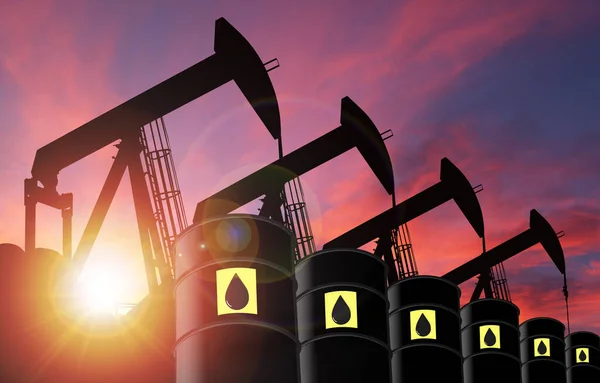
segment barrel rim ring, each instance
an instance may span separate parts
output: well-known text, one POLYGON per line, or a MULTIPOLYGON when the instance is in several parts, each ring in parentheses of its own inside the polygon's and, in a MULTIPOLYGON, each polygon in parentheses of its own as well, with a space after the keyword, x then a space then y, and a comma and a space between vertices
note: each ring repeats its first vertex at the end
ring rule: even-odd
POLYGON ((375 260, 379 263, 384 267, 386 273, 383 275, 387 275, 388 270, 388 266, 383 260, 376 256, 372 253, 359 249, 353 248, 339 248, 335 248, 321 249, 303 258, 298 262, 296 263, 295 268, 296 272, 299 269, 303 268, 306 263, 311 259, 316 256, 329 253, 336 252, 348 252, 361 254, 366 255, 375 260))
POLYGON ((296 282, 292 273, 269 261, 258 258, 257 257, 254 261, 247 258, 228 258, 227 260, 221 261, 210 261, 189 269, 184 272, 175 282, 173 289, 174 293, 176 293, 179 286, 182 283, 189 277, 197 272, 210 266, 228 264, 226 263, 240 262, 257 263, 266 266, 268 266, 280 272, 293 281, 294 285, 296 282))
POLYGON ((455 354, 461 359, 461 364, 462 362, 463 356, 461 351, 460 350, 456 350, 448 346, 443 344, 433 343, 426 343, 414 344, 415 343, 407 345, 401 346, 392 350, 392 354, 405 350, 409 348, 424 347, 441 348, 451 352, 455 354))
POLYGON ((309 290, 307 290, 296 296, 296 302, 298 302, 305 297, 310 294, 318 291, 332 287, 338 287, 338 286, 342 288, 346 286, 352 288, 356 288, 363 289, 367 291, 371 292, 383 299, 386 303, 386 315, 387 317, 387 312, 389 308, 389 302, 384 294, 377 290, 371 287, 362 284, 346 283, 330 283, 328 284, 320 285, 309 290))
POLYGON ((401 307, 388 312, 388 316, 390 317, 397 314, 406 309, 409 309, 415 307, 424 307, 433 306, 433 307, 442 309, 456 315, 459 320, 459 323, 462 323, 462 319, 460 316, 459 312, 439 304, 434 304, 424 303, 422 304, 413 304, 401 307))
POLYGON ((566 369, 567 371, 573 368, 580 368, 591 367, 599 371, 600 371, 600 367, 592 364, 590 363, 577 363, 572 365, 566 369))
POLYGON ((547 317, 534 317, 536 318, 531 318, 522 322, 519 326, 519 328, 522 326, 533 322, 542 320, 543 321, 548 321, 555 322, 561 325, 564 331, 565 327, 565 326, 562 322, 555 318, 547 317))
POLYGON ((573 335, 581 334, 585 334, 592 335, 596 338, 600 339, 600 335, 597 334, 593 332, 589 331, 582 331, 584 330, 580 331, 572 332, 565 337, 565 340, 573 335))
POLYGON ((552 362, 558 364, 564 368, 566 368, 566 363, 561 362, 555 359, 549 358, 551 357, 544 357, 540 359, 536 358, 530 359, 530 360, 526 362, 522 362, 522 366, 524 366, 533 363, 552 362))
POLYGON ((452 287, 458 292, 459 296, 459 298, 462 293, 460 287, 447 279, 442 277, 431 275, 413 275, 415 276, 410 276, 402 279, 393 283, 393 284, 388 287, 388 291, 389 290, 400 284, 404 282, 409 281, 416 279, 421 279, 438 280, 443 282, 452 287))
POLYGON ((520 357, 517 357, 506 352, 493 351, 489 351, 481 352, 481 350, 477 350, 480 352, 473 353, 470 355, 466 357, 463 356, 463 361, 465 362, 469 359, 470 359, 483 355, 488 355, 492 354, 505 356, 510 358, 516 361, 520 364, 522 364, 520 357))
POLYGON ((520 338, 520 343, 522 343, 530 339, 535 338, 545 337, 552 338, 558 341, 564 345, 564 337, 560 337, 555 335, 549 334, 537 334, 535 335, 531 335, 524 338, 520 338))
POLYGON ((586 348, 593 349, 599 352, 600 354, 600 348, 598 347, 586 344, 580 344, 567 347, 565 343, 565 353, 573 349, 584 347, 586 348))
POLYGON ((252 214, 238 213, 233 214, 225 214, 214 216, 202 221, 193 223, 179 234, 173 243, 176 248, 178 242, 189 233, 201 226, 212 222, 217 221, 231 219, 238 219, 253 220, 262 221, 273 225, 283 229, 286 233, 295 238, 295 234, 290 230, 282 224, 276 221, 262 216, 252 214))
POLYGON ((491 325, 498 324, 502 324, 514 329, 520 334, 518 326, 516 326, 507 322, 501 320, 493 319, 482 320, 470 323, 469 324, 462 327, 462 323, 466 322, 461 318, 461 332, 477 325, 481 326, 487 324, 491 325))
POLYGON ((515 309, 517 310, 518 315, 520 315, 520 310, 518 306, 517 306, 513 303, 505 300, 493 298, 482 298, 484 299, 479 299, 468 303, 464 305, 461 309, 461 311, 466 308, 469 308, 480 302, 501 302, 504 304, 511 306, 515 309))
POLYGON ((299 347, 299 342, 296 336, 295 336, 290 332, 281 327, 273 325, 263 321, 232 320, 234 321, 227 321, 229 322, 216 323, 203 327, 199 329, 195 329, 188 331, 179 337, 176 336, 176 340, 175 345, 173 349, 173 353, 175 353, 179 345, 193 336, 205 331, 213 329, 218 327, 222 327, 235 325, 237 326, 241 325, 243 326, 260 327, 275 331, 287 337, 293 341, 296 345, 296 347, 299 347))
POLYGON ((353 333, 347 332, 349 333, 337 333, 321 334, 311 338, 310 339, 300 343, 300 347, 302 348, 306 345, 324 339, 328 338, 341 337, 350 337, 363 339, 377 344, 383 347, 387 352, 391 354, 391 350, 389 345, 377 338, 370 336, 362 334, 357 333, 353 333))

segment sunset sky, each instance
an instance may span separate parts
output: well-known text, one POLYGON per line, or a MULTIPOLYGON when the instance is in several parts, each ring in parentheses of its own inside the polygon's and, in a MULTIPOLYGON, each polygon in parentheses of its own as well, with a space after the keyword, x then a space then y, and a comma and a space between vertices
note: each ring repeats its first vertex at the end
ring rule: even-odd
MULTIPOLYGON (((439 181, 440 160, 447 156, 475 185, 483 184, 485 190, 478 195, 485 217, 488 250, 529 227, 529 210, 536 208, 557 230, 567 233, 561 240, 566 256, 570 291, 571 329, 600 332, 600 23, 600 2, 592 0, 531 0, 483 2, 479 0, 302 1, 294 3, 283 1, 30 1, 2 0, 0 8, 0 241, 24 245, 23 179, 29 177, 36 150, 99 115, 212 54, 215 20, 223 16, 248 39, 265 62, 276 57, 281 66, 270 74, 281 108, 284 152, 288 153, 339 126, 340 99, 348 95, 368 114, 381 131, 392 129, 394 137, 386 141, 395 168, 397 200, 405 199, 439 181)), ((277 146, 234 83, 230 83, 165 117, 189 222, 198 202, 277 158, 277 146)), ((302 177, 317 247, 390 207, 390 199, 355 149, 302 177)), ((129 184, 123 181, 87 268, 104 268, 114 279, 122 302, 136 303, 147 292, 129 184)), ((480 241, 453 203, 448 203, 409 224, 420 274, 441 275, 482 252, 480 241)), ((512 299, 521 308, 521 320, 547 315, 566 322, 561 276, 539 245, 505 263, 512 299)), ((111 145, 59 173, 59 191, 75 193, 74 248, 78 242, 117 149, 111 145)), ((61 250, 60 212, 39 205, 38 246, 61 250)), ((470 297, 474 282, 463 283, 463 295, 470 297)), ((257 205, 252 203, 244 212, 256 213, 257 205)))

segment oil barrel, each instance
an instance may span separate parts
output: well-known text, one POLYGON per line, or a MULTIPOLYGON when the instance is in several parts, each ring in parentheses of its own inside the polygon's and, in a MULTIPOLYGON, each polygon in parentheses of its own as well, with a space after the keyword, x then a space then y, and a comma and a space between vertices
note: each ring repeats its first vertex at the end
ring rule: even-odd
POLYGON ((463 360, 463 371, 464 383, 521 383, 521 367, 519 337, 519 317, 520 311, 517 306, 507 301, 496 299, 481 299, 465 305, 461 310, 461 329, 463 360))
POLYGON ((293 277, 293 250, 296 236, 277 222, 258 216, 242 214, 232 214, 215 218, 193 225, 184 231, 175 242, 175 330, 176 334, 175 355, 176 382, 181 383, 261 382, 265 383, 298 382, 298 345, 296 325, 295 284, 293 277))
POLYGON ((565 326, 557 319, 540 317, 531 319, 524 322, 520 326, 520 352, 522 364, 522 383, 566 383, 565 348, 564 336, 565 326))
POLYGON ((600 382, 600 337, 595 333, 584 331, 574 332, 567 336, 565 340, 565 352, 567 372, 567 383, 577 383, 600 382))
POLYGON ((431 276, 414 276, 399 281, 388 288, 387 295, 389 302, 390 345, 392 352, 392 382, 397 383, 437 382, 452 383, 462 383, 462 361, 460 327, 460 288, 445 279, 431 276))
POLYGON ((387 271, 387 265, 380 259, 365 251, 354 249, 330 249, 317 252, 299 262, 294 272, 298 287, 297 294, 298 335, 301 346, 300 359, 301 383, 353 382, 390 383, 390 356, 387 319, 388 303, 385 295, 387 271))

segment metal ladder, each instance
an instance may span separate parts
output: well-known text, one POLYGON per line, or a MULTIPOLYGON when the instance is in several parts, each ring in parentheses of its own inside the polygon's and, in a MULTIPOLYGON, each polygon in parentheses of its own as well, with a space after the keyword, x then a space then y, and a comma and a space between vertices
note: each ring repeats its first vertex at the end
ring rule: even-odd
POLYGON ((144 165, 150 191, 152 196, 154 215, 159 232, 166 264, 170 267, 172 277, 174 278, 174 264, 173 243, 177 235, 183 231, 188 226, 182 197, 175 168, 165 123, 163 117, 139 129, 143 149, 144 165))
POLYGON ((505 271, 503 263, 500 263, 492 267, 490 274, 490 281, 494 298, 509 301, 511 301, 511 298, 505 271))
POLYGON ((312 254, 316 251, 316 247, 306 204, 303 189, 299 177, 296 177, 285 185, 282 194, 284 223, 296 236, 295 258, 296 262, 312 254))
POLYGON ((405 224, 397 228, 391 229, 391 239, 393 246, 393 253, 398 274, 399 280, 409 277, 418 275, 417 265, 415 260, 409 231, 408 230, 408 226, 405 224))

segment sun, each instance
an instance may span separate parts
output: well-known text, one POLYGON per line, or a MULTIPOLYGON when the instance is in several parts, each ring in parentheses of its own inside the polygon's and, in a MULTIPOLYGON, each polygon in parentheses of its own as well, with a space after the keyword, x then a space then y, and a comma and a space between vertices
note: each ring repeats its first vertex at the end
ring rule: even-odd
POLYGON ((109 273, 104 270, 102 271, 92 271, 82 274, 77 285, 77 293, 80 306, 86 313, 97 314, 106 314, 110 313, 114 310, 118 300, 117 292, 115 286, 115 278, 109 273))
POLYGON ((95 259, 90 259, 79 276, 75 288, 75 293, 78 311, 82 314, 96 316, 105 316, 114 314, 118 304, 121 300, 123 294, 127 289, 125 283, 127 275, 123 275, 123 268, 110 257, 95 257, 95 259))

